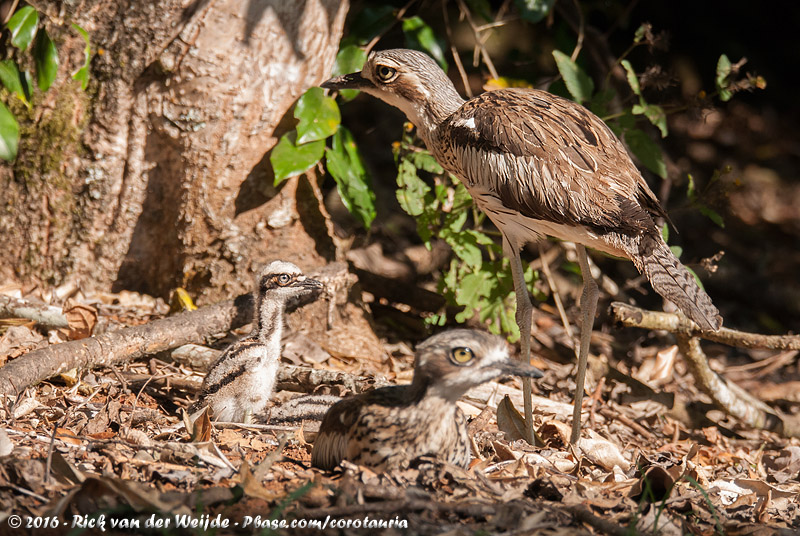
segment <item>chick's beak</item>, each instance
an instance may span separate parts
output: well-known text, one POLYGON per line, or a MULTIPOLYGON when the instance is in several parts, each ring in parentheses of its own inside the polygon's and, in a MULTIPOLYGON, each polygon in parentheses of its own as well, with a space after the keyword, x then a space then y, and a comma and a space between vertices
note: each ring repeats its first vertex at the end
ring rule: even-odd
POLYGON ((367 88, 374 87, 374 84, 369 80, 362 76, 361 72, 357 72, 332 78, 320 84, 320 87, 333 90, 352 89, 361 90, 367 88))

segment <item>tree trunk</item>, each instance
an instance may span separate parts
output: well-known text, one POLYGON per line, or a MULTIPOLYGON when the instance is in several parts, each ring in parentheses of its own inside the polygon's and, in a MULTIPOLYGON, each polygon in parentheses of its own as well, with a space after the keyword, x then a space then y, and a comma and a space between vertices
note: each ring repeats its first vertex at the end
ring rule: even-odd
POLYGON ((88 0, 66 3, 56 0, 32 0, 58 46, 61 63, 56 84, 38 100, 28 117, 17 110, 23 136, 17 161, 0 169, 3 202, 0 206, 0 232, 6 241, 0 252, 0 270, 26 281, 59 284, 71 279, 94 288, 129 289, 166 297, 175 286, 183 286, 206 302, 250 291, 251 274, 270 259, 282 258, 310 271, 339 256, 315 188, 304 179, 288 181, 279 192, 273 186, 267 154, 282 132, 292 126, 289 109, 300 94, 330 75, 348 6, 347 0, 167 0, 159 2, 88 0), (69 27, 70 21, 82 25, 91 35, 93 55, 89 90, 85 94, 70 76, 82 61, 83 40, 69 27))

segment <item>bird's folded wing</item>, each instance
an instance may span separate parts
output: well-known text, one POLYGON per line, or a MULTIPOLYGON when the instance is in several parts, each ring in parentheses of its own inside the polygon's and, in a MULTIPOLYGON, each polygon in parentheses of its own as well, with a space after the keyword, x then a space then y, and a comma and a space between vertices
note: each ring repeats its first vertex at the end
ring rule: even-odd
POLYGON ((601 120, 577 103, 541 91, 520 89, 505 89, 486 93, 467 102, 442 125, 441 134, 457 154, 461 173, 468 183, 479 184, 499 198, 504 206, 531 218, 572 225, 583 225, 599 230, 637 232, 652 228, 652 216, 664 214, 655 197, 628 156, 623 145, 601 120))

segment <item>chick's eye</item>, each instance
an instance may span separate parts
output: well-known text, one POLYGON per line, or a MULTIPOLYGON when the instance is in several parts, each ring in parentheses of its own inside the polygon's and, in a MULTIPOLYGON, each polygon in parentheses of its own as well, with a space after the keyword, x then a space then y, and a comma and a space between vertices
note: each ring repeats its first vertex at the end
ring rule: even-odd
POLYGON ((474 355, 473 351, 469 348, 464 347, 460 347, 452 350, 452 357, 455 362, 463 364, 467 363, 473 359, 474 355))
POLYGON ((395 74, 396 70, 392 68, 387 66, 382 65, 377 67, 377 72, 378 78, 382 81, 387 81, 391 79, 395 74))
POLYGON ((284 286, 290 283, 291 281, 291 277, 287 274, 280 274, 276 278, 279 285, 284 286))

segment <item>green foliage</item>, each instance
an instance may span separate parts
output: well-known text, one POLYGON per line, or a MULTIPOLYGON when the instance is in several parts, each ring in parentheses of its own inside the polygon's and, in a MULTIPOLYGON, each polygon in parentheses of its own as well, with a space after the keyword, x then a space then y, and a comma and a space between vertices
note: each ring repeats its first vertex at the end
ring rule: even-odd
POLYGON ((553 5, 555 4, 555 0, 515 0, 515 4, 520 13, 520 16, 525 20, 532 23, 537 23, 546 17, 552 9, 553 5))
POLYGON ((436 60, 443 70, 447 71, 448 65, 446 59, 443 45, 437 38, 431 27, 419 17, 415 16, 404 20, 402 24, 402 28, 405 36, 406 43, 409 48, 420 50, 426 52, 436 60))
POLYGON ((639 104, 633 106, 631 110, 634 115, 644 115, 654 125, 659 128, 662 137, 666 137, 668 133, 666 119, 666 115, 662 107, 652 104, 647 103, 642 93, 638 78, 633 68, 628 60, 622 60, 621 63, 626 72, 626 78, 634 94, 639 97, 639 104))
POLYGON ((337 130, 341 121, 339 109, 334 99, 325 95, 323 89, 318 87, 312 87, 302 95, 295 106, 294 117, 299 121, 296 127, 297 135, 297 144, 301 145, 306 143, 325 139, 333 135, 337 130))
POLYGON ((719 96, 722 101, 729 101, 733 94, 728 87, 728 79, 731 74, 732 69, 732 65, 727 55, 723 54, 719 57, 716 69, 716 75, 715 79, 716 87, 719 93, 719 96))
POLYGON ((91 49, 90 38, 88 32, 78 25, 73 23, 71 26, 83 38, 85 43, 84 52, 84 64, 72 74, 72 78, 80 82, 81 84, 81 89, 85 91, 88 87, 89 75, 89 66, 91 58, 91 49))
MULTIPOLYGON (((45 29, 39 27, 39 14, 32 6, 23 6, 10 18, 6 26, 9 31, 11 44, 19 50, 22 56, 34 42, 31 58, 35 67, 37 86, 41 92, 47 92, 53 84, 58 74, 59 57, 57 48, 45 29)), ((0 62, 0 81, 5 88, 19 99, 30 110, 32 106, 32 77, 28 70, 21 71, 14 59, 7 59, 0 62)), ((0 113, 0 158, 11 161, 15 160, 20 139, 20 128, 17 119, 5 105, 1 103, 2 107, 0 113)), ((77 24, 70 25, 81 35, 86 43, 84 64, 72 76, 81 83, 81 89, 85 90, 88 86, 91 52, 88 33, 77 24)))
MULTIPOLYGON (((352 44, 342 44, 336 58, 333 71, 332 76, 338 76, 351 73, 360 70, 364 64, 367 58, 366 52, 359 46, 352 44)), ((352 89, 344 89, 339 92, 343 99, 347 101, 355 97, 360 91, 352 89)))
POLYGON ((594 82, 569 56, 558 50, 554 50, 553 53, 558 69, 565 82, 567 88, 575 101, 581 103, 587 102, 591 97, 594 91, 594 82))
POLYGON ((13 93, 29 108, 30 108, 29 96, 23 87, 21 75, 16 65, 13 60, 9 59, 0 61, 0 81, 6 89, 13 93))
MULTIPOLYGON (((696 208, 704 215, 721 228, 725 227, 724 221, 721 215, 703 203, 701 199, 703 195, 697 192, 693 176, 688 173, 687 197, 692 205, 696 208)), ((714 174, 706 187, 706 191, 716 182, 720 179, 721 174, 729 172, 730 167, 722 171, 715 170, 714 174)))
MULTIPOLYGON (((459 322, 463 322, 476 315, 494 333, 509 333, 512 340, 518 339, 519 335, 514 316, 516 303, 509 261, 503 258, 501 247, 479 227, 484 216, 476 211, 471 198, 463 184, 447 174, 429 153, 414 146, 412 136, 407 132, 395 148, 395 157, 398 165, 397 184, 397 197, 403 210, 416 218, 418 234, 428 248, 433 237, 443 240, 452 248, 454 255, 448 268, 439 281, 439 290, 450 304, 464 307, 454 318, 459 322), (432 176, 433 185, 419 176, 421 171, 432 176), (488 252, 489 258, 484 258, 484 251, 488 252), (470 226, 470 215, 474 219, 470 226)), ((447 319, 442 312, 429 319, 430 323, 443 324, 447 319)), ((531 285, 539 276, 528 268, 526 272, 526 281, 531 285)))
POLYGON ((370 180, 352 135, 348 130, 341 126, 339 106, 334 99, 325 95, 323 88, 315 87, 306 91, 299 99, 294 110, 294 116, 298 121, 296 129, 283 135, 269 156, 274 172, 274 184, 278 185, 287 179, 305 172, 318 164, 325 155, 327 168, 337 185, 337 190, 346 208, 365 228, 369 228, 376 215, 374 194, 370 185, 370 180), (326 148, 326 138, 331 138, 331 147, 326 148))
POLYGON ((58 53, 55 45, 45 30, 42 30, 38 33, 33 52, 36 67, 37 79, 37 85, 41 91, 46 92, 51 86, 57 75, 59 61, 58 60, 58 53))
POLYGON ((303 144, 297 144, 297 132, 293 130, 283 135, 275 147, 271 150, 270 159, 274 173, 274 182, 276 186, 289 178, 302 174, 318 163, 324 154, 325 148, 325 142, 320 140, 303 144))
POLYGON ((341 126, 332 138, 332 147, 326 150, 327 169, 336 182, 338 192, 345 206, 359 221, 365 229, 369 229, 376 216, 375 197, 360 154, 350 131, 341 126))
POLYGON ((660 147, 655 143, 651 137, 641 130, 637 128, 624 129, 624 138, 632 153, 641 161, 643 165, 663 179, 667 177, 667 172, 660 147))
POLYGON ((16 158, 19 140, 19 126, 13 115, 4 104, 0 100, 0 157, 11 162, 16 158))
POLYGON ((30 45, 37 32, 39 17, 38 12, 32 7, 28 6, 24 6, 15 13, 7 23, 7 27, 11 33, 11 43, 21 51, 25 51, 30 45))

